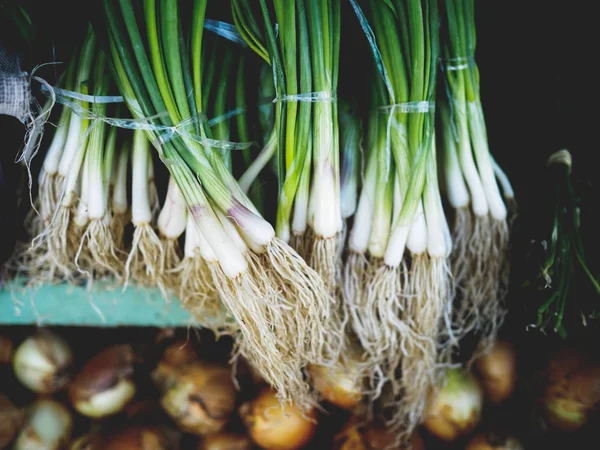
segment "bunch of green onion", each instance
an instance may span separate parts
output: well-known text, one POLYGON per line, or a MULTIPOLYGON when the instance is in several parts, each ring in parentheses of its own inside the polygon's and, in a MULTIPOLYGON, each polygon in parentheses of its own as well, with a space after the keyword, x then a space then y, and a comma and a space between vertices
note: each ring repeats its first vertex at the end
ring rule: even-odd
POLYGON ((396 1, 370 0, 367 11, 369 22, 355 4, 363 28, 370 39, 378 70, 373 85, 373 110, 369 117, 368 134, 369 152, 364 181, 352 229, 349 234, 348 253, 344 270, 344 297, 351 311, 353 329, 368 355, 368 373, 376 398, 385 389, 393 399, 392 422, 411 432, 421 420, 430 389, 438 381, 440 353, 438 345, 444 336, 452 336, 448 322, 450 307, 450 275, 448 257, 452 245, 443 210, 437 176, 437 166, 434 133, 434 104, 439 53, 438 16, 437 2, 433 0, 408 0, 396 1))
POLYGON ((322 2, 309 1, 273 2, 272 11, 264 0, 256 4, 241 0, 232 0, 232 7, 236 24, 241 34, 251 47, 271 65, 275 84, 276 122, 280 192, 276 228, 278 236, 292 245, 325 279, 331 291, 335 291, 336 256, 342 230, 340 203, 339 152, 336 92, 338 75, 340 11, 339 0, 322 2), (278 28, 277 37, 272 17, 273 12, 278 28))
MULTIPOLYGON (((108 107, 106 103, 89 104, 87 97, 68 100, 70 107, 63 109, 59 117, 57 130, 47 151, 39 179, 38 214, 31 222, 30 230, 34 238, 30 250, 19 268, 26 272, 31 282, 53 282, 59 280, 72 280, 82 276, 90 281, 108 276, 122 278, 124 265, 122 242, 118 238, 118 231, 126 220, 118 217, 119 213, 126 214, 127 208, 119 208, 119 193, 126 200, 126 167, 128 150, 117 147, 117 128, 108 128, 105 122, 93 118, 105 116, 108 107), (120 164, 125 170, 118 171, 120 164), (118 173, 125 176, 119 180, 118 173)), ((65 87, 79 94, 98 96, 106 96, 110 89, 110 78, 106 78, 107 61, 102 54, 95 55, 96 36, 90 28, 78 55, 73 58, 65 74, 65 87)))
POLYGON ((440 104, 440 114, 443 145, 443 170, 446 196, 454 212, 452 270, 458 290, 457 306, 454 319, 461 335, 474 331, 480 335, 482 350, 492 345, 506 312, 503 303, 506 292, 508 259, 509 214, 515 210, 514 194, 507 177, 493 159, 488 144, 485 121, 481 102, 479 73, 475 59, 476 32, 473 0, 446 0, 445 5, 447 34, 444 47, 442 69, 448 98, 440 104))
POLYGON ((337 276, 340 267, 342 244, 342 220, 340 200, 340 186, 338 120, 336 93, 338 75, 340 11, 339 0, 318 1, 314 0, 300 0, 288 2, 273 1, 270 9, 267 0, 261 0, 257 6, 245 0, 232 0, 232 8, 235 22, 243 38, 271 66, 275 87, 275 125, 273 134, 276 141, 279 185, 279 198, 277 207, 276 232, 282 240, 291 242, 292 247, 323 277, 328 295, 321 303, 310 305, 308 314, 315 326, 309 334, 314 358, 321 354, 330 362, 336 361, 343 345, 343 323, 338 305, 334 303, 338 290, 337 276), (276 35, 273 14, 278 27, 276 35))
POLYGON ((40 175, 36 211, 28 226, 34 238, 29 252, 18 262, 32 282, 114 279, 126 288, 130 282, 158 287, 165 297, 174 291, 201 326, 236 337, 236 349, 285 400, 309 411, 315 396, 304 368, 343 366, 357 342, 362 346, 358 373, 369 380, 368 401, 383 403, 394 426, 408 437, 422 420, 428 396, 437 385, 459 339, 471 331, 480 332, 483 350, 494 340, 504 314, 502 302, 507 286, 509 213, 514 201, 510 182, 490 155, 479 90, 479 75, 474 61, 475 35, 473 0, 445 0, 442 83, 447 93, 436 106, 440 49, 438 0, 367 0, 362 11, 356 0, 350 0, 374 55, 367 110, 363 113, 353 99, 337 99, 342 3, 338 0, 230 0, 232 19, 251 51, 203 32, 209 1, 147 0, 102 0, 103 15, 70 62, 60 82, 63 89, 85 95, 66 99, 40 175), (265 218, 271 206, 261 178, 267 167, 276 171, 278 186, 274 228, 265 218), (259 127, 253 127, 248 114, 254 101, 249 71, 260 70, 257 107, 259 127), (163 203, 156 185, 153 147, 169 177, 163 203), (455 219, 451 230, 443 211, 438 172, 455 219), (127 107, 120 108, 100 100, 115 93, 115 84, 127 107), (440 134, 435 133, 436 108, 440 134))
MULTIPOLYGON (((126 0, 119 1, 103 0, 113 66, 119 88, 133 116, 139 118, 157 116, 158 126, 146 128, 144 133, 157 150, 182 194, 196 230, 195 237, 211 285, 235 322, 237 342, 240 351, 285 400, 294 400, 300 405, 310 403, 309 388, 302 375, 302 368, 310 362, 325 363, 331 358, 329 341, 330 329, 326 328, 332 298, 319 276, 287 245, 275 235, 274 229, 260 215, 236 181, 227 163, 227 151, 231 146, 215 139, 206 120, 203 98, 203 25, 207 1, 197 0, 191 5, 181 5, 175 0, 146 0, 139 9, 126 0)), ((133 165, 140 163, 134 156, 133 165)))

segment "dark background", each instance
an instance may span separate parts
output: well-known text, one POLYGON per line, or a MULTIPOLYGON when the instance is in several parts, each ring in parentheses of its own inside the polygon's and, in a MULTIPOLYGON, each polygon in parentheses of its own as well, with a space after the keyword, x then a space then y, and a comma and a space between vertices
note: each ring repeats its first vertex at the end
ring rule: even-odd
MULTIPOLYGON (((594 254, 600 249, 597 230, 600 222, 596 209, 600 192, 597 160, 598 100, 598 75, 597 26, 591 2, 481 1, 476 3, 477 21, 477 61, 481 76, 481 95, 487 122, 491 152, 510 178, 516 193, 519 211, 513 237, 512 285, 509 300, 511 312, 503 333, 517 343, 521 358, 523 383, 517 399, 493 416, 499 421, 521 429, 529 437, 531 448, 597 448, 598 439, 588 430, 575 436, 545 435, 536 420, 532 400, 536 389, 530 383, 550 350, 563 343, 555 336, 543 336, 535 330, 526 331, 526 326, 536 318, 530 306, 538 293, 522 285, 535 276, 537 243, 547 237, 551 225, 550 216, 554 190, 545 167, 549 154, 566 147, 573 155, 573 182, 581 198, 582 230, 585 248, 593 267, 599 268, 594 254)), ((0 21, 0 39, 6 45, 25 52, 24 70, 30 71, 36 64, 68 58, 70 47, 81 39, 86 27, 86 18, 95 16, 98 1, 34 1, 33 18, 38 27, 36 39, 31 47, 16 38, 10 28, 0 21)), ((21 235, 22 212, 28 206, 22 202, 19 211, 17 190, 25 181, 23 168, 14 164, 15 155, 22 142, 22 126, 12 118, 0 117, 0 162, 2 170, 0 181, 0 255, 3 260, 10 254, 16 238, 21 235)), ((369 92, 366 79, 371 62, 365 40, 347 1, 342 0, 343 10, 341 89, 364 95, 369 92)), ((593 351, 597 340, 596 325, 569 333, 569 343, 586 346, 593 351)), ((40 72, 52 84, 54 69, 46 67, 40 72)), ((206 17, 218 18, 217 2, 213 1, 214 15, 206 17)), ((589 292, 582 288, 578 294, 595 299, 589 292)))

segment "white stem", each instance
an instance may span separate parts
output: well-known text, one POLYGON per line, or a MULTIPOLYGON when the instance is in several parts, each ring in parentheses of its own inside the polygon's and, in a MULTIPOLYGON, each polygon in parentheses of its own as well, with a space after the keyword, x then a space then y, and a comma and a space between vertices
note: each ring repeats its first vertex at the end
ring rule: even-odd
POLYGON ((425 204, 425 211, 427 223, 427 248, 428 254, 432 257, 445 257, 447 253, 446 239, 443 222, 443 211, 439 210, 435 198, 428 198, 425 204))
POLYGON ((86 145, 82 145, 73 157, 65 174, 64 190, 62 199, 61 204, 66 207, 70 207, 74 199, 81 173, 81 169, 83 164, 86 152, 86 145))
POLYGON ((417 211, 415 216, 415 220, 411 228, 408 236, 407 245, 408 250, 413 254, 422 254, 428 247, 428 239, 430 228, 430 224, 428 218, 426 218, 422 200, 420 199, 417 211))
POLYGON ((381 214, 374 214, 372 217, 372 223, 371 232, 369 237, 368 248, 370 254, 375 257, 382 257, 384 254, 389 240, 391 228, 391 212, 387 213, 381 214))
POLYGON ((271 242, 275 235, 275 230, 268 222, 261 217, 255 214, 235 200, 234 204, 227 213, 227 216, 232 218, 240 230, 245 239, 251 241, 260 246, 264 246, 271 242))
POLYGON ((216 254, 212 249, 210 245, 202 233, 201 233, 196 224, 195 228, 197 233, 198 246, 200 250, 201 256, 205 261, 209 262, 218 263, 218 258, 216 254))
POLYGON ((58 165, 59 174, 66 178, 69 173, 71 166, 71 164, 79 148, 80 148, 81 134, 83 119, 72 112, 70 119, 67 136, 63 151, 60 160, 59 167, 58 165))
POLYGON ((89 217, 88 203, 89 204, 90 185, 91 160, 89 147, 86 152, 86 157, 84 162, 83 169, 80 180, 81 186, 79 202, 77 206, 74 222, 77 226, 82 227, 88 223, 89 217))
POLYGON ((217 258, 225 274, 230 278, 235 278, 247 271, 247 263, 243 255, 238 249, 235 244, 221 225, 211 208, 207 204, 203 205, 195 205, 190 208, 190 212, 198 225, 200 233, 204 237, 217 258))
POLYGON ((47 176, 56 174, 58 170, 59 165, 67 139, 69 127, 68 116, 66 121, 57 128, 51 144, 48 149, 44 160, 43 171, 47 176))
POLYGON ((490 155, 492 162, 494 170, 495 175, 497 179, 502 187, 504 197, 508 199, 514 199, 514 191, 507 175, 491 155, 490 155))
POLYGON ((484 128, 483 114, 478 103, 473 102, 469 102, 468 106, 470 119, 476 117, 478 120, 469 120, 470 129, 477 160, 477 165, 485 194, 489 206, 490 214, 497 220, 505 220, 507 215, 507 210, 505 206, 493 171, 487 139, 484 128))
POLYGON ((292 225, 292 229, 294 233, 298 234, 302 234, 306 231, 308 223, 308 215, 309 201, 308 196, 304 195, 297 195, 295 199, 294 206, 292 225))
POLYGON ((185 234, 184 251, 184 256, 187 258, 191 258, 195 257, 196 251, 200 248, 199 232, 196 223, 191 215, 187 215, 185 234))
POLYGON ((466 105, 459 102, 455 102, 455 113, 458 117, 457 126, 459 127, 458 134, 460 136, 458 144, 458 153, 461 169, 470 192, 471 202, 472 208, 474 213, 479 216, 486 216, 489 211, 488 205, 481 180, 473 158, 473 154, 469 138, 469 133, 466 115, 466 105))
POLYGON ((260 173, 272 158, 277 148, 277 134, 275 130, 273 130, 265 146, 239 179, 238 183, 243 192, 247 193, 253 183, 259 175, 260 173))
POLYGON ((355 177, 352 177, 350 181, 342 186, 341 195, 341 210, 342 218, 346 219, 352 216, 356 212, 358 195, 357 194, 357 181, 355 177))
POLYGON ((329 164, 323 164, 315 167, 314 177, 310 195, 309 206, 309 210, 312 215, 311 223, 314 231, 319 236, 325 238, 333 238, 339 230, 341 231, 340 225, 341 215, 339 208, 339 200, 335 183, 335 177, 333 165, 329 164))
MULTIPOLYGON (((310 195, 310 179, 311 173, 310 166, 308 163, 312 157, 312 149, 309 147, 303 169, 300 175, 300 179, 294 202, 294 206, 292 222, 292 229, 294 233, 300 235, 306 232, 308 225, 310 213, 310 203, 309 199, 310 195)), ((284 241, 289 243, 289 228, 286 224, 281 227, 282 229, 280 234, 283 235, 287 232, 287 240, 284 241)))
POLYGON ((88 202, 89 214, 90 220, 101 220, 106 214, 108 198, 108 185, 105 184, 103 163, 104 130, 101 128, 96 128, 91 134, 88 152, 88 190, 86 197, 88 202))
POLYGON ((385 249, 384 260, 385 264, 390 267, 398 267, 402 260, 406 246, 410 229, 412 228, 412 224, 408 224, 406 225, 400 225, 394 228, 390 236, 386 250, 385 249))
POLYGON ((351 230, 348 243, 350 250, 360 253, 364 253, 367 248, 371 231, 373 214, 375 201, 376 177, 376 158, 370 156, 367 166, 365 183, 361 192, 352 230, 351 230))
POLYGON ((114 188, 112 198, 112 209, 115 214, 125 214, 128 209, 127 186, 127 174, 130 149, 124 146, 119 155, 116 169, 114 173, 114 188))
POLYGON ((152 217, 149 195, 149 177, 150 171, 149 166, 150 162, 150 153, 149 142, 145 135, 145 131, 135 129, 134 134, 132 170, 132 223, 137 226, 146 223, 151 223, 152 217))
POLYGON ((439 199, 439 203, 438 207, 440 211, 442 211, 441 217, 444 234, 446 249, 446 257, 449 257, 452 251, 453 247, 452 236, 447 218, 443 211, 443 206, 441 200, 441 196, 439 199))
POLYGON ((217 208, 213 207, 213 210, 217 216, 221 224, 240 252, 244 253, 244 252, 248 251, 248 247, 233 223, 217 208))
POLYGON ((470 195, 461 170, 456 148, 456 144, 452 136, 452 132, 448 134, 443 141, 444 149, 444 161, 446 189, 448 200, 452 206, 456 209, 467 207, 470 201, 470 195))
POLYGON ((187 206, 183 195, 172 176, 170 177, 164 205, 158 218, 158 228, 161 234, 166 237, 172 239, 176 239, 183 233, 186 228, 187 216, 187 206))

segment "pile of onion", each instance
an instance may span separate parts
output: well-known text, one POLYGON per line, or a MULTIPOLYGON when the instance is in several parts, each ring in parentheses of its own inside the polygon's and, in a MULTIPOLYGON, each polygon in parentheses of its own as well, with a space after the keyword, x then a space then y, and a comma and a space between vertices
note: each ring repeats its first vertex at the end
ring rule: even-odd
POLYGON ((82 436, 73 442, 69 449, 70 450, 179 450, 180 434, 167 428, 144 426, 127 426, 119 430, 100 432, 82 436))
POLYGON ((492 433, 487 433, 483 432, 475 435, 469 442, 466 447, 466 450, 524 450, 524 446, 518 439, 513 437, 499 436, 492 433))
POLYGON ((513 393, 516 385, 517 377, 517 362, 516 353, 513 345, 506 341, 497 341, 491 349, 485 354, 479 357, 475 362, 475 372, 485 393, 486 400, 492 403, 497 404, 501 403, 508 399, 513 393))
POLYGON ((6 397, 0 393, 0 449, 5 449, 15 436, 19 430, 23 421, 23 412, 19 409, 6 397))
POLYGON ((225 432, 211 435, 205 437, 199 442, 196 450, 253 450, 253 445, 249 437, 243 434, 225 432))
POLYGON ((289 404, 282 406, 274 391, 268 388, 263 388, 257 397, 243 404, 240 408, 239 412, 251 438, 257 445, 266 450, 293 450, 300 449, 312 439, 316 430, 316 420, 317 414, 315 408, 311 409, 303 414, 301 410, 289 404))
POLYGON ((353 411, 362 398, 363 388, 363 380, 361 366, 358 353, 357 351, 351 351, 344 355, 344 357, 333 366, 312 365, 308 365, 307 369, 314 387, 319 393, 323 399, 343 409, 353 411))
POLYGON ((51 399, 45 398, 40 398, 33 403, 28 409, 23 426, 20 431, 13 446, 13 450, 58 450, 63 448, 69 442, 73 426, 72 416, 68 409, 63 405, 51 399))
POLYGON ((43 394, 52 394, 67 386, 69 379, 69 373, 73 360, 73 355, 69 345, 61 338, 48 330, 41 330, 23 341, 16 350, 13 359, 13 366, 16 377, 25 386, 35 392, 43 394))
POLYGON ((483 403, 483 391, 477 380, 470 372, 460 369, 449 369, 447 373, 446 384, 432 395, 425 416, 424 426, 430 433, 442 440, 450 442, 468 434, 476 427, 480 420, 483 403))
POLYGON ((564 431, 576 431, 587 423, 589 414, 600 404, 600 363, 591 360, 587 355, 571 349, 564 349, 554 354, 548 364, 546 375, 546 382, 543 393, 542 401, 547 421, 552 427, 564 431))
POLYGON ((6 364, 10 362, 12 358, 13 344, 12 340, 5 336, 0 335, 0 364, 6 364))
POLYGON ((160 402, 164 410, 176 423, 182 431, 199 436, 220 432, 229 421, 234 411, 237 393, 234 385, 230 368, 222 365, 198 361, 186 365, 172 372, 169 383, 163 386, 163 391, 160 402))
POLYGON ((200 362, 200 358, 190 344, 182 340, 178 340, 167 346, 163 352, 162 356, 156 367, 151 374, 153 380, 159 389, 163 390, 174 384, 177 380, 177 371, 189 364, 200 362))
POLYGON ((413 433, 410 437, 408 444, 404 444, 398 443, 398 435, 378 421, 365 422, 365 420, 354 415, 346 424, 340 432, 334 437, 334 450, 404 450, 410 448, 410 450, 425 450, 425 445, 421 436, 417 433, 413 433))
POLYGON ((110 346, 100 352, 87 362, 78 374, 69 388, 68 395, 73 406, 82 415, 94 418, 100 418, 115 414, 121 411, 134 396, 136 392, 136 385, 133 379, 135 354, 131 346, 126 344, 110 346))

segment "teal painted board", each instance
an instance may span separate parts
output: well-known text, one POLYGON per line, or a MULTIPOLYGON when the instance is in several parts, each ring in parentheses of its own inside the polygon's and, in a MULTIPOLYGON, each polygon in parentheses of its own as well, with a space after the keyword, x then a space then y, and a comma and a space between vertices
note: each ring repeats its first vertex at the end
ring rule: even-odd
POLYGON ((90 292, 86 288, 66 284, 50 285, 26 289, 15 283, 13 284, 4 285, 0 293, 0 324, 17 325, 22 324, 89 326, 117 326, 121 325, 136 326, 187 326, 193 324, 193 319, 175 296, 167 302, 156 289, 131 286, 123 293, 122 289, 95 283, 90 292))

